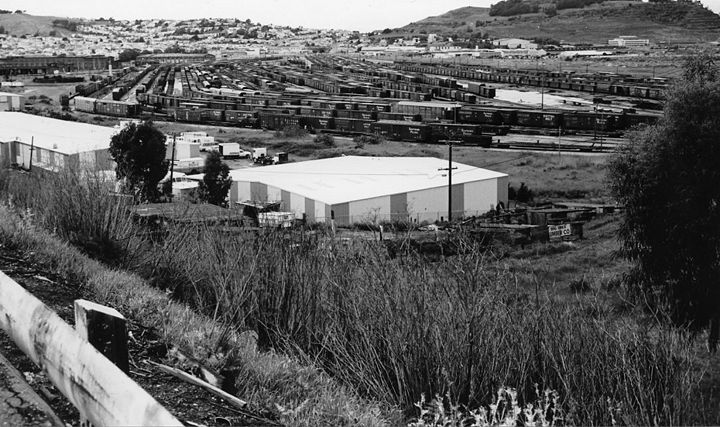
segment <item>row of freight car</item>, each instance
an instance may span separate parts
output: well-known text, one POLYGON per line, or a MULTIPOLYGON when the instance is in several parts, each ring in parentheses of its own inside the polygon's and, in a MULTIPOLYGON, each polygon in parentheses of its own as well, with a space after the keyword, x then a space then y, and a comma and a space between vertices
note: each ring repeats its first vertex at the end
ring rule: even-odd
POLYGON ((479 69, 464 67, 428 65, 409 63, 395 63, 395 69, 415 73, 425 73, 450 76, 455 78, 472 80, 482 82, 507 83, 512 84, 534 86, 568 90, 652 99, 663 99, 668 83, 665 79, 645 79, 638 81, 627 76, 616 76, 604 74, 586 75, 575 75, 571 73, 558 73, 541 70, 479 69))
POLYGON ((130 72, 130 68, 126 67, 116 71, 114 76, 99 77, 93 76, 94 80, 85 84, 75 85, 75 92, 80 96, 90 96, 94 93, 106 87, 111 84, 113 84, 130 72))
POLYGON ((426 143, 437 143, 442 140, 451 138, 468 145, 490 146, 493 138, 489 135, 482 134, 481 126, 444 123, 427 123, 391 120, 384 120, 376 121, 359 119, 290 115, 271 113, 259 113, 258 118, 259 126, 266 129, 277 130, 292 127, 298 127, 318 132, 334 132, 346 134, 367 134, 378 135, 390 140, 426 143))
MULTIPOLYGON (((152 106, 158 106, 162 109, 187 109, 229 111, 238 111, 243 117, 260 112, 273 112, 290 115, 346 118, 368 120, 439 121, 445 120, 461 123, 486 125, 487 131, 498 134, 507 132, 507 126, 516 126, 532 128, 545 128, 610 132, 626 130, 636 125, 645 123, 650 124, 655 122, 658 116, 646 114, 555 110, 530 110, 474 105, 466 105, 438 102, 409 102, 383 103, 342 101, 338 99, 281 98, 277 97, 250 96, 219 100, 195 98, 189 99, 148 95, 137 99, 152 106)), ((203 122, 204 117, 188 121, 203 122)))

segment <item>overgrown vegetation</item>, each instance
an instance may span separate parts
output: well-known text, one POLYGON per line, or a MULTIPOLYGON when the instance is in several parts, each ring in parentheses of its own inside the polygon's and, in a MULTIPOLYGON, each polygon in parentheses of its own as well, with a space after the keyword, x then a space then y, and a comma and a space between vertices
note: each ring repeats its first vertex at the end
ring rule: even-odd
POLYGON ((621 231, 626 252, 637 264, 629 278, 632 288, 656 309, 667 309, 676 324, 686 325, 697 331, 710 327, 709 345, 714 351, 720 339, 720 289, 715 282, 720 272, 720 236, 717 232, 717 225, 720 221, 720 192, 717 183, 720 179, 720 71, 710 55, 700 55, 689 60, 685 67, 684 80, 668 91, 664 117, 657 125, 635 134, 629 147, 618 155, 610 167, 614 195, 628 208, 621 231))
MULTIPOLYGON (((119 202, 100 190, 102 185, 74 185, 73 194, 58 198, 49 190, 67 185, 64 175, 46 180, 24 174, 0 176, 0 193, 30 222, 81 242, 91 240, 93 234, 105 235, 113 254, 107 259, 117 267, 132 270, 229 331, 255 331, 260 349, 272 349, 315 362, 333 377, 367 398, 402 408, 410 416, 419 396, 450 395, 456 402, 474 410, 492 400, 500 386, 512 385, 522 406, 536 398, 536 386, 557 390, 567 424, 716 424, 717 413, 697 396, 697 385, 702 373, 691 336, 633 312, 620 311, 601 293, 592 292, 570 304, 537 275, 534 290, 517 286, 518 277, 504 266, 504 260, 470 236, 456 235, 462 254, 433 263, 414 252, 399 252, 393 260, 378 242, 344 244, 321 234, 309 235, 299 231, 241 238, 207 227, 173 227, 151 238, 128 219, 119 202), (99 198, 92 212, 85 197, 99 198), (92 230, 97 222, 107 224, 100 233, 92 230)), ((282 395, 286 406, 291 393, 299 393, 293 402, 297 406, 322 383, 316 375, 285 370, 285 375, 265 372, 250 356, 242 356, 244 377, 237 382, 240 396, 268 403, 282 395), (297 390, 297 381, 307 381, 307 386, 297 390)), ((340 396, 333 402, 336 412, 326 413, 328 406, 304 407, 289 424, 353 423, 371 424, 378 416, 339 404, 340 396)), ((205 351, 227 355, 234 351, 227 343, 205 351)), ((104 288, 107 295, 116 295, 112 288, 104 288)), ((172 317, 164 319, 174 329, 172 317)), ((317 399, 307 405, 321 405, 317 399)))
POLYGON ((489 15, 492 16, 512 16, 530 13, 535 13, 539 11, 539 7, 537 4, 528 2, 523 0, 503 0, 491 5, 489 15))

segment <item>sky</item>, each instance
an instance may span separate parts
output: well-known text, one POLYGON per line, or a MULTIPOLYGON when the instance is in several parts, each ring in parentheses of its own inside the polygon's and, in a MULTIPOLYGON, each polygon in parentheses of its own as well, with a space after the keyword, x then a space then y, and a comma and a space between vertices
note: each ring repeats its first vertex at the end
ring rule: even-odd
MULTIPOLYGON (((467 6, 487 7, 498 0, 219 0, 1 0, 0 9, 24 10, 33 15, 85 18, 146 19, 158 18, 171 19, 216 18, 239 18, 267 24, 355 30, 366 32, 379 29, 400 27, 427 17, 438 15, 457 8, 467 6)), ((720 0, 702 0, 702 4, 720 14, 720 0)))

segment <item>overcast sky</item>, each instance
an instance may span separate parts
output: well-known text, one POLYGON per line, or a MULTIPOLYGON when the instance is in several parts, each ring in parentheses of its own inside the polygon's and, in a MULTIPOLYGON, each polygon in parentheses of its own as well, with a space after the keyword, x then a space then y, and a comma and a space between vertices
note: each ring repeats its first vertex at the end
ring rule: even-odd
MULTIPOLYGON (((488 6, 498 0, 250 0, 64 0, 2 0, 0 8, 13 10, 22 9, 33 15, 40 15, 85 18, 146 19, 152 18, 183 19, 214 17, 249 19, 256 22, 315 28, 334 28, 369 31, 378 29, 400 27, 429 16, 438 15, 463 6, 488 6)), ((716 13, 720 12, 720 0, 701 0, 716 13)))

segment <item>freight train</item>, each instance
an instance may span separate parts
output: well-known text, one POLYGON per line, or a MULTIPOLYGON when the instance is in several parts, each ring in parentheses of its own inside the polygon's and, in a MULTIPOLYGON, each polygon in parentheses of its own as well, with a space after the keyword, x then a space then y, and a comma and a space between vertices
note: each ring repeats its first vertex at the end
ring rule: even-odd
MULTIPOLYGON (((283 116, 294 116, 371 121, 438 122, 477 125, 481 132, 500 135, 507 134, 510 128, 559 130, 564 133, 581 131, 604 132, 619 132, 640 124, 653 124, 657 119, 658 115, 636 114, 632 110, 621 113, 606 111, 529 110, 500 107, 433 102, 408 102, 388 103, 365 101, 351 101, 343 102, 339 99, 313 99, 258 95, 222 99, 167 97, 160 95, 145 94, 137 99, 150 107, 169 111, 176 120, 201 123, 208 122, 248 125, 262 113, 283 116)), ((311 129, 329 129, 313 120, 305 125, 311 129)))

